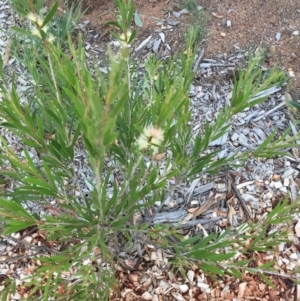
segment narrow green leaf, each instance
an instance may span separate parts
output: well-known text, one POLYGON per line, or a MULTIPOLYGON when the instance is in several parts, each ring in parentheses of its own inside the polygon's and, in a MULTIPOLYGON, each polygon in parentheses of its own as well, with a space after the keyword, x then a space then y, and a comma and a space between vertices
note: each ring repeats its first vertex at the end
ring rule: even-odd
POLYGON ((13 26, 10 28, 17 32, 23 35, 31 37, 33 36, 31 32, 17 27, 13 26))
POLYGON ((231 268, 227 271, 230 273, 236 278, 238 279, 242 279, 243 275, 240 271, 235 268, 231 268))
POLYGON ((298 113, 300 113, 300 104, 298 102, 294 101, 288 101, 288 104, 293 107, 297 109, 298 113))
POLYGON ((126 216, 124 217, 119 219, 111 223, 111 227, 116 228, 122 226, 124 226, 128 220, 129 220, 130 216, 126 216))
MULTIPOLYGON (((36 3, 36 11, 39 12, 40 12, 41 8, 42 9, 44 2, 43 0, 37 0, 36 3)), ((24 3, 21 4, 24 5, 24 3)))
POLYGON ((111 25, 116 27, 123 32, 123 28, 122 25, 114 21, 110 21, 104 24, 106 25, 104 26, 111 25))
POLYGON ((194 251, 189 253, 188 256, 189 257, 201 260, 215 261, 219 261, 226 260, 233 258, 236 254, 237 253, 232 253, 220 254, 208 252, 201 250, 203 251, 194 251))
POLYGON ((209 273, 213 273, 217 275, 221 276, 225 274, 224 270, 221 269, 215 265, 211 264, 208 264, 203 262, 202 264, 201 262, 200 268, 201 270, 211 272, 209 273))
POLYGON ((29 177, 25 177, 23 181, 27 183, 29 183, 39 187, 51 190, 54 190, 56 192, 50 184, 43 180, 29 177))
POLYGON ((5 225, 5 230, 3 231, 3 235, 9 235, 13 233, 15 233, 19 231, 30 227, 35 225, 37 223, 31 222, 27 222, 21 221, 17 224, 13 224, 13 226, 10 222, 10 220, 8 220, 6 226, 5 225))
POLYGON ((40 195, 49 196, 58 197, 57 193, 52 189, 47 189, 40 187, 36 187, 28 185, 24 185, 17 189, 13 192, 12 193, 13 196, 19 196, 19 197, 32 195, 33 196, 40 195))
POLYGON ((266 284, 274 289, 275 287, 273 283, 263 274, 262 273, 258 275, 260 275, 260 276, 266 284))
POLYGON ((132 44, 131 43, 134 39, 136 36, 137 31, 134 29, 132 32, 130 37, 128 41, 128 44, 132 44))
POLYGON ((43 28, 52 18, 54 15, 58 7, 58 1, 56 1, 46 16, 41 27, 43 28))
MULTIPOLYGON (((42 163, 44 170, 47 175, 48 179, 50 182, 52 187, 53 187, 57 186, 55 185, 55 181, 54 177, 47 164, 44 164, 46 163, 42 161, 42 163)), ((56 177, 57 179, 57 174, 56 177)))
POLYGON ((266 270, 270 268, 270 267, 274 265, 275 262, 274 261, 270 261, 262 265, 260 265, 256 268, 263 270, 266 270))
POLYGON ((202 236, 200 235, 196 235, 194 236, 193 236, 189 238, 178 243, 177 242, 177 246, 183 246, 181 247, 187 246, 193 244, 202 238, 202 236))
POLYGON ((208 244, 205 248, 205 250, 210 251, 224 248, 231 245, 234 242, 228 238, 228 239, 225 240, 220 242, 213 243, 209 245, 208 244))
POLYGON ((15 212, 16 214, 16 216, 20 216, 26 218, 30 220, 34 219, 35 220, 23 207, 23 206, 11 200, 8 200, 0 199, 0 207, 2 207, 12 212, 15 212))
POLYGON ((38 174, 37 171, 37 169, 27 150, 26 149, 25 147, 23 150, 26 157, 28 166, 32 169, 31 170, 38 174))

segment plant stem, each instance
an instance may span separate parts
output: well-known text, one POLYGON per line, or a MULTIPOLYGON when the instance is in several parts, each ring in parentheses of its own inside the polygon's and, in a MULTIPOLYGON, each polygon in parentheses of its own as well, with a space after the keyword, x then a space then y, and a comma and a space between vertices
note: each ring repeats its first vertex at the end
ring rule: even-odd
POLYGON ((97 199, 99 207, 99 217, 98 215, 99 226, 100 226, 103 220, 103 208, 101 200, 102 196, 102 184, 100 170, 100 160, 102 159, 98 159, 95 163, 95 175, 97 194, 97 199))
POLYGON ((56 80, 55 75, 53 69, 52 61, 50 55, 49 51, 47 54, 47 55, 50 68, 51 74, 52 79, 55 87, 57 100, 59 103, 61 107, 61 102, 60 98, 59 91, 56 80))

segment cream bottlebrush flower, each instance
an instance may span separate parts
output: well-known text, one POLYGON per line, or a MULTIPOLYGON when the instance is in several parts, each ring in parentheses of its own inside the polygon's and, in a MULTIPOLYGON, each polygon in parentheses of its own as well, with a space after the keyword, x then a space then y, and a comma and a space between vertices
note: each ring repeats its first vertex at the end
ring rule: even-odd
POLYGON ((164 134, 162 129, 156 128, 152 126, 146 126, 148 127, 144 128, 143 134, 141 134, 137 141, 137 146, 138 144, 139 149, 144 149, 148 147, 149 145, 153 144, 152 147, 152 148, 155 152, 157 151, 157 147, 154 145, 160 145, 162 142, 164 138, 164 134))
POLYGON ((129 46, 128 42, 128 38, 129 39, 131 35, 131 31, 128 31, 127 34, 127 40, 124 33, 123 32, 120 36, 120 41, 121 39, 120 43, 123 47, 127 47, 129 46))
POLYGON ((34 23, 37 23, 37 15, 31 12, 26 16, 26 18, 34 23))
MULTIPOLYGON (((37 23, 39 27, 41 27, 43 23, 43 21, 38 15, 37 23)), ((45 27, 44 25, 43 30, 45 27)))
POLYGON ((36 24, 40 27, 42 26, 43 22, 44 21, 40 18, 41 17, 33 13, 29 13, 26 18, 36 24))
POLYGON ((31 29, 31 34, 36 36, 40 38, 42 38, 40 32, 40 30, 39 30, 35 27, 31 29))
POLYGON ((144 133, 143 133, 148 139, 151 143, 155 144, 160 145, 161 143, 164 139, 164 133, 162 129, 156 128, 152 126, 149 126, 144 129, 144 133))
POLYGON ((52 43, 55 39, 55 37, 51 34, 49 34, 47 40, 48 43, 52 43))
POLYGON ((48 29, 48 26, 46 24, 43 28, 42 26, 42 30, 46 33, 48 29))
POLYGON ((137 140, 137 144, 139 148, 140 149, 142 150, 148 147, 149 144, 146 137, 144 135, 140 135, 140 136, 137 140))

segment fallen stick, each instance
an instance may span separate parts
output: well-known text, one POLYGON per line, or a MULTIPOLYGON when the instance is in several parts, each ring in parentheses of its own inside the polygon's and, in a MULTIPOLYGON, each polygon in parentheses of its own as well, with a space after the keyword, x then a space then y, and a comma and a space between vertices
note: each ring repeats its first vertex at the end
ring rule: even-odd
POLYGON ((192 73, 195 73, 202 58, 204 54, 204 50, 202 48, 199 53, 199 55, 196 61, 192 71, 194 72, 192 73))
POLYGON ((265 117, 266 117, 272 113, 285 105, 285 103, 283 102, 281 103, 272 109, 257 117, 252 121, 256 122, 264 118, 265 117))
MULTIPOLYGON (((233 177, 229 174, 227 175, 228 177, 229 183, 231 184, 230 186, 234 192, 240 203, 243 208, 244 211, 246 215, 247 220, 251 218, 251 216, 245 203, 245 202, 239 192, 234 183, 234 181, 233 177)), ((229 191, 230 193, 230 189, 228 189, 229 191)))

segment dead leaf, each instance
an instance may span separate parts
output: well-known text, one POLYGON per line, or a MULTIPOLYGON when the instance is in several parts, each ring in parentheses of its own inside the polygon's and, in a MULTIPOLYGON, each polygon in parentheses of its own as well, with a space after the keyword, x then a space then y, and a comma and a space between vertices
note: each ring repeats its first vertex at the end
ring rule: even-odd
POLYGON ((216 215, 219 216, 227 217, 228 213, 225 211, 220 209, 216 209, 218 210, 215 210, 216 215))
POLYGON ((240 299, 244 297, 244 295, 247 284, 248 283, 244 282, 239 284, 238 299, 240 299))
POLYGON ((59 216, 60 214, 60 213, 57 209, 57 208, 50 206, 45 206, 44 208, 48 210, 49 213, 54 216, 59 216))
POLYGON ((62 295, 66 293, 65 288, 65 284, 63 283, 61 283, 59 287, 58 288, 57 294, 58 293, 60 295, 62 295))
POLYGON ((231 225, 233 224, 233 216, 236 215, 236 211, 235 211, 234 207, 228 204, 229 209, 228 214, 228 219, 231 225))
POLYGON ((28 266, 28 270, 31 274, 36 268, 36 266, 32 265, 30 265, 28 266))
MULTIPOLYGON (((194 217, 193 213, 189 213, 189 215, 188 213, 184 219, 183 218, 182 224, 186 224, 185 223, 190 220, 194 217)), ((193 210, 191 211, 195 211, 199 209, 200 208, 190 208, 192 209, 188 209, 188 211, 193 210)))
POLYGON ((137 283, 140 277, 139 275, 135 274, 130 274, 129 273, 128 278, 132 283, 137 283))
POLYGON ((188 270, 187 274, 187 278, 189 282, 190 286, 192 286, 194 280, 195 272, 192 270, 188 270))
POLYGON ((276 246, 274 248, 274 254, 277 261, 279 260, 279 254, 280 256, 279 248, 280 247, 276 246))
POLYGON ((212 15, 217 18, 221 19, 224 17, 221 15, 213 12, 212 15))
POLYGON ((247 239, 245 243, 245 247, 248 249, 252 244, 253 240, 254 239, 251 238, 247 239))
POLYGON ((272 179, 274 180, 272 181, 276 181, 280 180, 281 176, 276 174, 274 175, 273 175, 272 179))
POLYGON ((294 157, 298 159, 299 157, 299 152, 297 148, 292 148, 292 152, 294 156, 294 157))
POLYGON ((244 274, 243 276, 242 274, 242 279, 245 281, 249 282, 254 280, 253 277, 252 277, 248 275, 244 274))
POLYGON ((164 153, 157 154, 152 157, 152 159, 156 161, 160 161, 164 159, 165 155, 165 151, 164 153))
POLYGON ((136 264, 132 259, 128 258, 124 260, 124 262, 129 269, 134 270, 136 265, 136 264))
MULTIPOLYGON (((195 217, 196 217, 209 210, 215 208, 219 205, 220 201, 215 201, 214 197, 210 197, 205 201, 203 205, 193 212, 188 211, 195 217)), ((193 209, 195 209, 194 207, 193 209)))
POLYGON ((100 248, 96 248, 94 251, 94 255, 97 255, 101 253, 101 249, 100 248))
POLYGON ((233 181, 232 177, 228 176, 227 177, 227 195, 231 194, 231 188, 232 190, 231 184, 232 186, 233 181))

